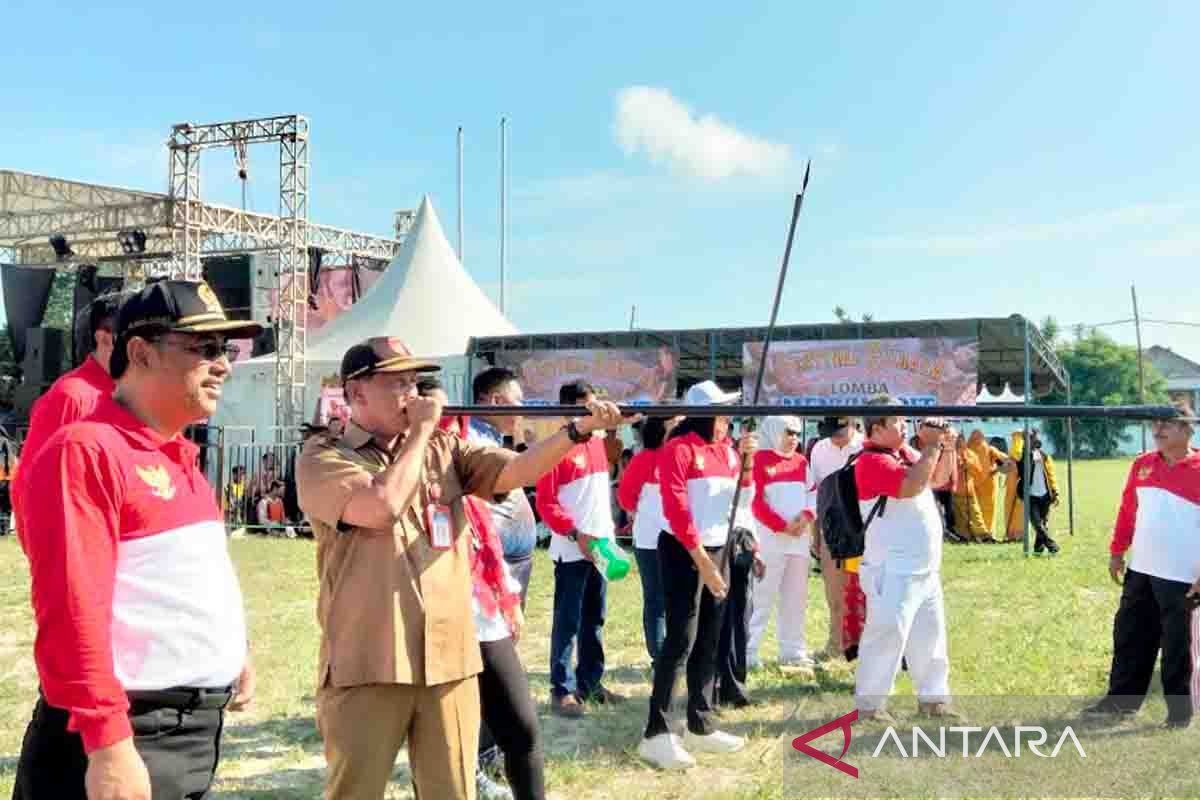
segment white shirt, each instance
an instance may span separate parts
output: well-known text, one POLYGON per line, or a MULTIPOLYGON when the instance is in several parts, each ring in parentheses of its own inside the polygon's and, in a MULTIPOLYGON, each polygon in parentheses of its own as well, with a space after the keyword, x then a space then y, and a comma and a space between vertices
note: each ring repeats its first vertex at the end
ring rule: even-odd
POLYGON ((1045 497, 1049 492, 1046 479, 1045 467, 1043 454, 1038 450, 1034 450, 1032 457, 1032 478, 1030 491, 1031 497, 1045 497))
POLYGON ((852 435, 850 441, 843 447, 838 447, 830 437, 819 440, 814 447, 809 459, 809 471, 811 478, 810 486, 815 490, 820 484, 822 480, 845 466, 849 458, 863 449, 865 438, 862 433, 855 431, 852 435))

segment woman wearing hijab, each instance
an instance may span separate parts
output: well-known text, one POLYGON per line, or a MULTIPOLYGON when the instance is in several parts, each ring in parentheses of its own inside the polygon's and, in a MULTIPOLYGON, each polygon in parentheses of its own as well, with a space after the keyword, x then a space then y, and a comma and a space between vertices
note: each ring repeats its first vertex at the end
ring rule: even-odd
POLYGON ((955 530, 971 541, 982 543, 992 543, 996 541, 985 527, 977 494, 977 487, 984 474, 983 468, 977 456, 969 449, 966 439, 960 436, 956 440, 958 478, 955 484, 953 503, 955 522, 955 530))
POLYGON ((989 535, 993 534, 995 527, 996 498, 1000 468, 1008 462, 1008 456, 1002 451, 994 447, 989 443, 981 430, 975 428, 969 436, 968 447, 975 456, 982 468, 982 476, 976 480, 976 492, 983 524, 989 535))
MULTIPOLYGON (((666 618, 666 635, 655 663, 647 724, 637 754, 662 769, 686 769, 696 763, 688 751, 730 754, 744 748, 745 740, 717 729, 713 699, 718 650, 727 586, 728 564, 721 564, 733 496, 739 479, 744 487, 751 487, 751 470, 741 468, 738 455, 726 439, 731 419, 724 417, 688 417, 678 425, 660 451, 658 463, 663 509, 668 525, 659 535, 657 549, 666 618), (682 739, 671 733, 668 719, 673 691, 679 672, 687 664, 687 735, 682 739)), ((685 405, 716 405, 733 403, 741 393, 726 393, 710 380, 692 386, 684 396, 685 405)), ((751 454, 757 445, 754 436, 744 436, 738 446, 743 458, 751 454)))
POLYGON ((806 648, 805 621, 813 523, 815 519, 815 493, 812 489, 807 460, 798 448, 802 431, 801 419, 791 416, 774 416, 764 419, 759 437, 765 448, 755 452, 753 471, 755 487, 752 509, 758 528, 758 538, 765 566, 765 577, 755 583, 748 652, 750 665, 757 665, 759 646, 775 606, 779 607, 778 640, 780 664, 810 669, 815 665, 806 648))

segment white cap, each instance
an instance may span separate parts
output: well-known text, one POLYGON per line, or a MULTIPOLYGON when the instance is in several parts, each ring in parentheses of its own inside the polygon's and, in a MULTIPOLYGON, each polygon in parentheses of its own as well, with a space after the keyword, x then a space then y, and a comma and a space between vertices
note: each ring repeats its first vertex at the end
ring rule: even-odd
POLYGON ((684 396, 684 404, 690 406, 717 405, 724 405, 736 402, 741 396, 741 392, 723 392, 714 381, 708 380, 696 384, 689 388, 684 396))

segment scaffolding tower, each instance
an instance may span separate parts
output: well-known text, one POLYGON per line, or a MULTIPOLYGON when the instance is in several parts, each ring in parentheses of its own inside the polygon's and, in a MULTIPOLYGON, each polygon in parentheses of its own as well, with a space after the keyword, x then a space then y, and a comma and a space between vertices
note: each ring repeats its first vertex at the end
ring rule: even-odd
POLYGON ((250 144, 279 143, 279 215, 275 229, 259 237, 276 246, 278 254, 277 267, 268 275, 261 269, 257 271, 256 290, 260 296, 276 293, 278 299, 266 321, 275 330, 275 414, 277 426, 293 428, 303 421, 305 407, 308 281, 308 212, 309 184, 308 121, 298 114, 201 125, 182 123, 174 125, 168 144, 170 155, 169 193, 173 234, 173 255, 170 272, 173 278, 201 280, 201 244, 205 233, 221 228, 218 220, 205 218, 210 208, 200 201, 200 152, 217 147, 243 150, 250 144))

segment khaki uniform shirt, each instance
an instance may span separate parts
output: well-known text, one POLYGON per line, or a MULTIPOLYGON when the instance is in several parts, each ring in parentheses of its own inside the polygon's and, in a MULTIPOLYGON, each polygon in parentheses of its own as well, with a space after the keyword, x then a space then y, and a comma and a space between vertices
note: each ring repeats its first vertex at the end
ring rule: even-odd
POLYGON ((317 614, 321 628, 318 686, 347 687, 368 684, 434 685, 475 676, 483 669, 472 616, 471 534, 461 500, 467 493, 490 499, 499 475, 515 453, 471 443, 437 430, 426 447, 423 476, 411 504, 389 531, 350 527, 340 521, 351 496, 361 487, 364 474, 375 476, 396 460, 394 456, 376 445, 369 434, 351 422, 340 437, 325 435, 309 440, 296 464, 299 505, 310 521, 317 541, 317 565, 320 582, 317 614), (433 549, 427 528, 426 507, 433 500, 451 508, 453 537, 450 549, 433 549))

